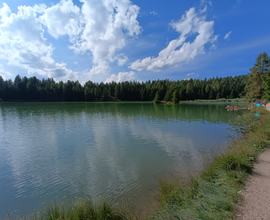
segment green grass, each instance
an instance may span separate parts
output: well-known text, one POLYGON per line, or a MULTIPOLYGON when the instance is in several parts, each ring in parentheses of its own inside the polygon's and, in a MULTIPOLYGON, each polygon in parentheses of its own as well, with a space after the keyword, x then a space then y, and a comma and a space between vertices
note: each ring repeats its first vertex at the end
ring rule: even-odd
POLYGON ((193 179, 190 183, 175 184, 171 184, 164 181, 160 182, 160 210, 148 218, 157 220, 190 219, 220 220, 229 219, 234 219, 236 206, 241 199, 240 191, 242 190, 249 174, 251 174, 254 162, 259 153, 263 151, 269 144, 270 132, 270 113, 262 107, 253 109, 245 115, 237 119, 247 124, 252 120, 252 126, 248 126, 240 131, 243 134, 240 138, 234 139, 228 147, 227 152, 223 155, 218 156, 214 160, 198 179, 193 179), (260 114, 260 118, 255 118, 254 111, 260 114))
POLYGON ((60 203, 56 203, 44 209, 39 212, 35 213, 31 216, 26 218, 14 218, 10 217, 6 219, 35 220, 129 220, 136 219, 126 210, 128 209, 113 206, 104 200, 101 200, 95 204, 92 200, 84 198, 86 199, 80 199, 71 207, 66 207, 60 203))
POLYGON ((221 98, 219 99, 204 99, 206 100, 202 99, 194 100, 194 102, 248 102, 250 101, 244 98, 240 98, 230 99, 221 98))

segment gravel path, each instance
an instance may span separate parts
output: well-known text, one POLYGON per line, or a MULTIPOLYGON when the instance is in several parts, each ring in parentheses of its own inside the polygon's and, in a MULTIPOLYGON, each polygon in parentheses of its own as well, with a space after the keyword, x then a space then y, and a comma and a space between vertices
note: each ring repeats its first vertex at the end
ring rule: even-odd
POLYGON ((267 103, 266 108, 269 112, 270 110, 270 103, 267 103))
MULTIPOLYGON (((262 153, 257 160, 252 174, 243 192, 243 200, 241 206, 239 207, 239 211, 237 217, 238 220, 270 220, 270 149, 268 149, 262 153)), ((270 112, 270 103, 266 107, 270 112)))

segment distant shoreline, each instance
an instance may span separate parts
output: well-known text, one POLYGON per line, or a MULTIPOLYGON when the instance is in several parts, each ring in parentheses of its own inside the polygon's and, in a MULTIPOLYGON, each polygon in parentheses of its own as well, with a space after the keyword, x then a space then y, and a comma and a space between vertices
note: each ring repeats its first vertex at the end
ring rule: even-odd
MULTIPOLYGON (((0 98, 0 102, 8 102, 6 103, 13 102, 25 102, 23 103, 29 102, 33 103, 37 102, 44 103, 122 103, 120 102, 126 103, 124 102, 133 103, 150 103, 154 101, 126 101, 118 100, 100 101, 51 101, 33 100, 1 100, 0 98)), ((179 104, 187 102, 187 103, 202 102, 221 102, 244 103, 248 103, 252 102, 245 99, 238 98, 234 99, 207 99, 187 100, 182 100, 175 104, 179 104)), ((163 100, 158 103, 160 104, 174 104, 170 101, 165 101, 163 100)))

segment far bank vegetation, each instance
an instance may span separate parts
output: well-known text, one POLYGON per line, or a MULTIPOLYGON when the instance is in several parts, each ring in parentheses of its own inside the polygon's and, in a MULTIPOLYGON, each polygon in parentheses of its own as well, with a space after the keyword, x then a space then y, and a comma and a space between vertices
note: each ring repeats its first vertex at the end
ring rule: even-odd
POLYGON ((176 81, 167 79, 163 80, 156 80, 143 82, 129 81, 124 82, 96 83, 89 81, 82 86, 78 81, 56 82, 51 78, 39 80, 36 76, 28 78, 17 75, 14 80, 4 80, 0 74, 0 100, 9 101, 52 101, 79 102, 84 101, 88 102, 99 101, 153 101, 156 103, 165 103, 174 104, 180 101, 191 100, 226 100, 237 99, 254 100, 262 98, 270 101, 270 66, 268 54, 264 52, 257 57, 254 65, 250 70, 250 74, 231 77, 217 77, 213 78, 180 80, 176 81))
POLYGON ((39 80, 38 78, 34 77, 27 78, 17 75, 14 80, 4 80, 0 75, 0 99, 7 101, 63 101, 67 102, 84 101, 90 102, 97 101, 153 101, 157 103, 162 101, 174 103, 177 103, 182 100, 189 100, 204 99, 211 100, 223 98, 228 99, 239 98, 243 98, 245 94, 245 87, 247 83, 247 75, 231 77, 219 77, 207 79, 193 79, 176 81, 162 80, 158 80, 142 82, 122 82, 118 83, 114 82, 108 83, 94 83, 90 81, 86 82, 83 87, 78 81, 56 82, 51 78, 39 80))

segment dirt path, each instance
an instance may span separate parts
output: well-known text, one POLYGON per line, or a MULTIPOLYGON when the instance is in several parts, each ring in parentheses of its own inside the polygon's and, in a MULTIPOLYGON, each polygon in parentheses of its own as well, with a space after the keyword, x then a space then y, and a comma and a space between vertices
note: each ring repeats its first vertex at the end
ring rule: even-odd
POLYGON ((269 112, 270 110, 270 104, 269 102, 266 106, 266 108, 269 112))
MULTIPOLYGON (((254 170, 243 192, 243 201, 239 209, 239 213, 237 216, 237 220, 270 220, 270 149, 268 149, 260 155, 255 164, 254 170)), ((270 112, 270 103, 266 107, 270 112)))

